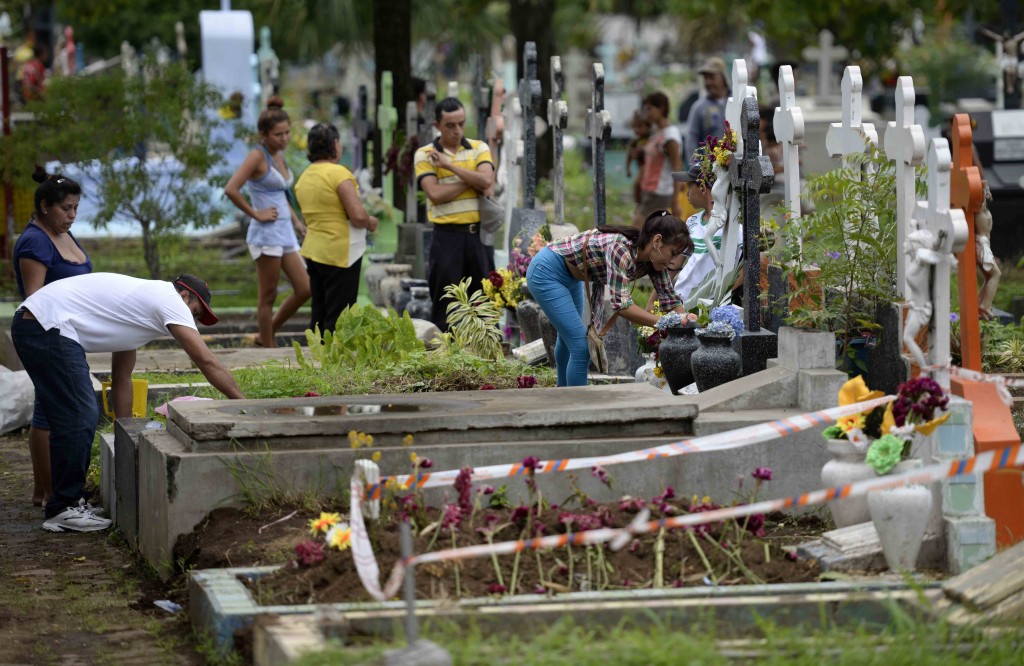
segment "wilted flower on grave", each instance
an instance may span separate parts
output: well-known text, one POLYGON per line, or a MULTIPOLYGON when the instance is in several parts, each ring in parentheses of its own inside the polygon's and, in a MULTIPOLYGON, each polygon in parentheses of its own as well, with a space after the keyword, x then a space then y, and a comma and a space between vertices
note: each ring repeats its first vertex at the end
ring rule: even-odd
POLYGON ((455 529, 460 525, 463 519, 463 513, 459 506, 454 504, 447 504, 444 508, 441 524, 442 529, 455 529))
POLYGON ((598 516, 565 512, 559 513, 559 522, 566 526, 567 529, 571 531, 574 525, 580 530, 587 530, 598 529, 602 526, 602 522, 598 516))
POLYGON ((455 489, 458 494, 458 505, 462 512, 467 515, 471 512, 473 507, 471 497, 473 468, 469 467, 464 467, 459 472, 453 484, 455 489))
POLYGON ((523 525, 532 512, 532 507, 521 505, 522 506, 515 507, 511 515, 511 520, 515 523, 523 525))
POLYGON ((311 533, 315 536, 321 533, 325 533, 333 526, 339 523, 341 516, 337 513, 333 513, 321 512, 320 517, 310 521, 310 527, 311 533))
POLYGON ((340 551, 346 550, 351 544, 352 529, 347 523, 340 523, 329 530, 325 538, 326 543, 331 547, 340 551))
POLYGON ((296 554, 298 564, 305 566, 312 566, 324 560, 323 545, 315 541, 305 541, 296 544, 294 549, 296 554))
MULTIPOLYGON (((704 497, 702 504, 690 504, 689 513, 699 513, 717 510, 721 507, 711 502, 709 497, 704 497)), ((713 529, 719 526, 720 522, 712 522, 685 528, 691 529, 699 536, 709 538, 713 529)))
POLYGON ((672 487, 666 487, 662 493, 652 499, 652 504, 658 507, 660 511, 664 512, 668 504, 668 500, 674 499, 676 495, 672 487))
POLYGON ((527 388, 531 388, 536 385, 537 381, 535 376, 528 375, 526 376, 521 376, 517 377, 517 382, 518 388, 522 389, 527 388))
POLYGON ((605 485, 610 488, 611 484, 610 476, 607 471, 598 464, 591 469, 591 475, 605 485))
POLYGON ((764 513, 759 513, 747 517, 745 524, 746 529, 752 534, 757 537, 761 537, 765 536, 764 526, 766 517, 764 513))
POLYGON ((773 477, 773 473, 771 468, 763 467, 758 467, 752 474, 753 478, 760 481, 771 481, 773 477))
POLYGON ((619 511, 630 513, 637 513, 644 508, 645 504, 644 500, 627 496, 625 496, 620 499, 618 507, 619 511))

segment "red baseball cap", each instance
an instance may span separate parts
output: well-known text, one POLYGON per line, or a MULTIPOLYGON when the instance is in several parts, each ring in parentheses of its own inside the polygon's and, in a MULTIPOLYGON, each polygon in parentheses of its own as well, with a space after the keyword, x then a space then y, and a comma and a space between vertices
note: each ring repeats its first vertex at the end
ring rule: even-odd
POLYGON ((216 324, 219 320, 212 310, 209 304, 212 298, 211 292, 207 284, 194 275, 188 274, 183 274, 173 281, 175 286, 184 288, 190 292, 198 298, 202 306, 203 314, 198 320, 203 324, 209 326, 216 324))

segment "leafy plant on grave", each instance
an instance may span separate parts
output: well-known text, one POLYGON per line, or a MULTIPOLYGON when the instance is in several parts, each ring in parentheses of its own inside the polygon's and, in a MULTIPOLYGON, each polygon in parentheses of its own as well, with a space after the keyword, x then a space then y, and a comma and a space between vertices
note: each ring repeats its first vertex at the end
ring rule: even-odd
POLYGON ((856 361, 856 350, 850 345, 855 339, 875 336, 880 327, 874 322, 876 306, 896 300, 896 197, 894 165, 871 144, 866 152, 848 155, 848 165, 813 178, 807 184, 807 194, 815 203, 815 213, 789 221, 785 234, 791 239, 802 238, 803 243, 791 242, 779 249, 792 288, 786 296, 788 301, 796 304, 786 321, 791 325, 835 332, 840 345, 840 358, 856 361))
POLYGON ((11 136, 0 139, 0 163, 5 181, 30 186, 27 180, 35 165, 54 160, 80 168, 82 189, 99 204, 91 224, 101 230, 115 219, 134 220, 141 232, 144 260, 151 278, 161 278, 161 248, 187 226, 199 228, 214 226, 220 221, 215 213, 216 195, 225 182, 222 165, 229 142, 215 138, 214 131, 222 122, 214 111, 224 102, 220 91, 200 81, 182 64, 158 65, 152 56, 143 60, 142 75, 127 78, 120 68, 97 76, 54 77, 49 83, 46 96, 29 104, 26 109, 34 115, 34 122, 21 125, 11 136))
MULTIPOLYGON (((417 338, 415 328, 407 312, 400 316, 390 307, 386 316, 375 307, 355 304, 344 310, 338 319, 334 331, 306 330, 306 336, 310 354, 324 369, 351 369, 370 364, 394 365, 412 353, 424 349, 424 343, 417 338)), ((309 364, 296 340, 293 344, 300 367, 308 368, 309 364)))
POLYGON ((503 337, 500 327, 500 313, 497 308, 484 292, 479 290, 468 294, 470 279, 466 278, 458 284, 445 287, 445 296, 451 300, 446 309, 450 332, 441 336, 448 348, 453 344, 485 359, 499 360, 504 358, 501 342, 503 337))

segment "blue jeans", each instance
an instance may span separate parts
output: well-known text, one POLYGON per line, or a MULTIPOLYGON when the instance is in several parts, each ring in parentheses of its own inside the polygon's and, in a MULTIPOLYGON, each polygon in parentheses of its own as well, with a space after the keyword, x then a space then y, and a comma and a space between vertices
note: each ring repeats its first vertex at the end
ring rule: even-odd
POLYGON ((571 275, 562 256, 545 247, 532 259, 527 272, 527 281, 530 292, 547 316, 558 333, 555 354, 558 386, 585 386, 588 382, 587 374, 590 360, 589 349, 586 338, 586 326, 583 321, 584 303, 584 285, 571 275))
POLYGON ((50 518, 77 504, 79 499, 85 496, 84 487, 99 415, 98 407, 84 350, 77 342, 61 335, 57 327, 46 331, 35 319, 26 319, 20 309, 15 314, 11 329, 14 346, 24 367, 32 381, 42 410, 51 428, 50 443, 52 494, 45 508, 45 517, 50 518))

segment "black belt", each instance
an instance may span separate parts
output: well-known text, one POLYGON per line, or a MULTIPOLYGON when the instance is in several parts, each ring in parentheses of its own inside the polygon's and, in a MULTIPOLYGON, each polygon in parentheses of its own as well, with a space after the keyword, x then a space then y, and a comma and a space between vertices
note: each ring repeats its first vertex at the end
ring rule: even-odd
POLYGON ((458 233, 473 234, 478 234, 480 227, 479 221, 474 223, 466 224, 442 223, 443 224, 434 223, 434 230, 449 231, 458 233))

